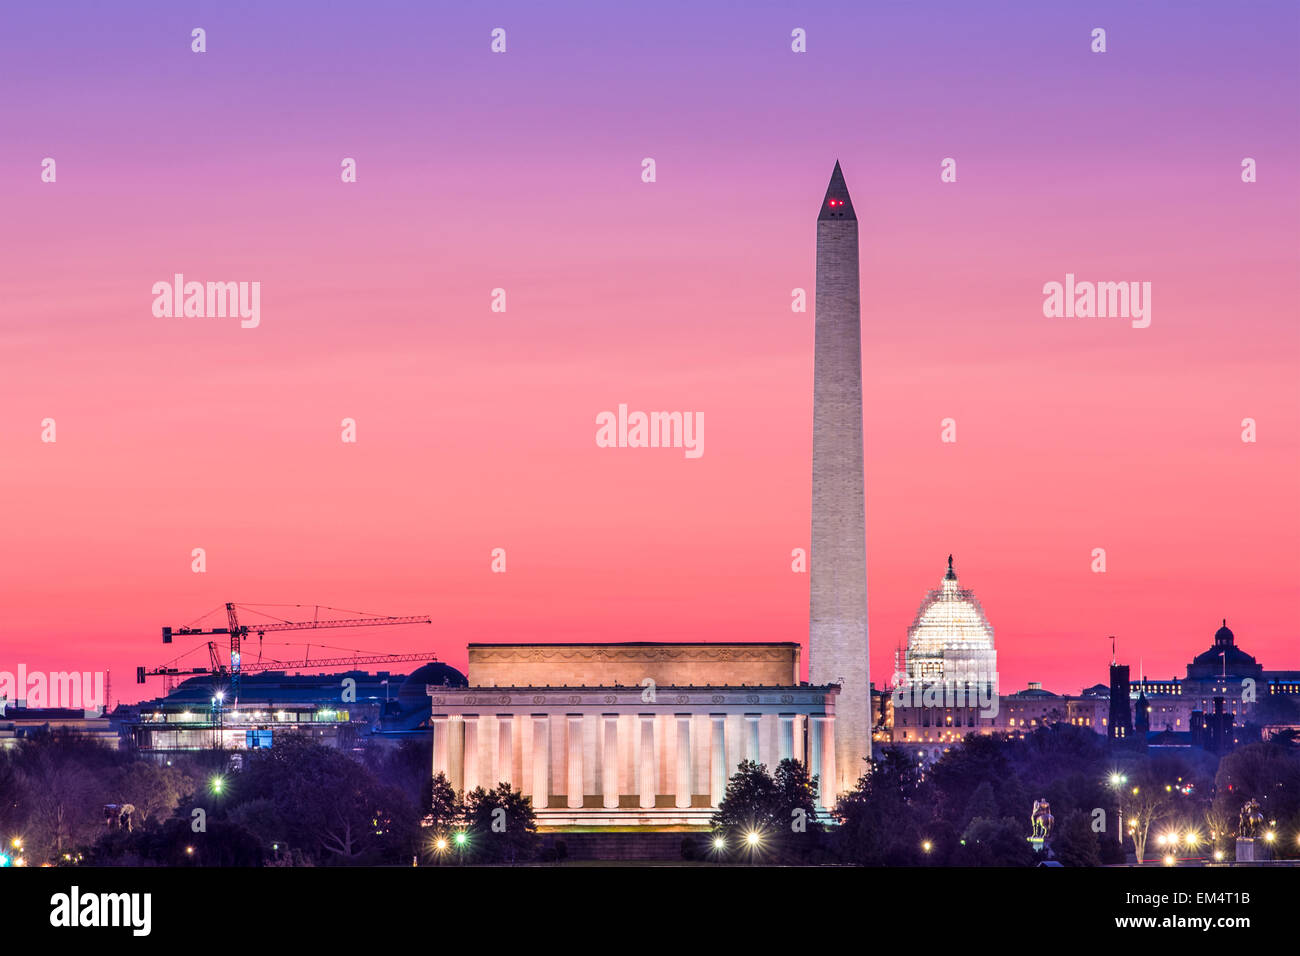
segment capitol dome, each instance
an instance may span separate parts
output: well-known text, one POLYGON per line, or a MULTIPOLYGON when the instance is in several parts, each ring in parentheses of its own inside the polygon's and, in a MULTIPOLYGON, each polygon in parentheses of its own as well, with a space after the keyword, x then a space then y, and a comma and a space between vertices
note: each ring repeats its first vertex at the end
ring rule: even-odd
POLYGON ((996 690, 997 679, 994 630, 972 590, 961 588, 950 555, 947 570, 939 588, 927 592, 909 629, 905 672, 898 676, 909 682, 938 682, 958 684, 992 684, 996 690))

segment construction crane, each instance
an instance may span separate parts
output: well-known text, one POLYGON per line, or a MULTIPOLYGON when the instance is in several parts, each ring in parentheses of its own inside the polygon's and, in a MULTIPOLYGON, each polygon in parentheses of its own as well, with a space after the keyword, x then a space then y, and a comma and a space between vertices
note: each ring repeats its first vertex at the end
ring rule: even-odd
MULTIPOLYGON (((215 677, 229 673, 232 703, 238 700, 240 673, 276 669, 295 669, 311 665, 324 666, 353 663, 372 663, 419 659, 436 660, 435 654, 365 655, 355 657, 296 661, 278 661, 244 666, 241 659, 242 641, 254 632, 260 640, 266 632, 422 623, 433 623, 428 616, 387 616, 373 615, 364 617, 305 621, 299 622, 282 620, 265 623, 240 624, 236 609, 266 614, 251 607, 228 602, 225 606, 228 627, 208 629, 198 627, 162 628, 162 643, 172 643, 175 637, 229 635, 229 669, 220 662, 215 642, 207 641, 210 659, 210 668, 195 668, 187 672, 166 665, 157 669, 137 668, 137 683, 143 683, 147 676, 163 676, 168 679, 185 674, 212 673, 215 677)), ((316 605, 316 615, 320 612, 322 606, 316 605)))
MULTIPOLYGON (((332 667, 336 666, 419 661, 434 662, 438 660, 436 652, 409 653, 354 656, 283 661, 271 660, 241 666, 242 674, 250 674, 276 670, 295 670, 309 667, 332 667)), ((195 667, 185 670, 172 666, 179 658, 157 668, 137 667, 137 683, 144 684, 147 678, 160 676, 164 678, 164 695, 169 694, 174 687, 174 680, 179 677, 210 675, 221 677, 228 676, 228 668, 218 660, 215 642, 206 642, 213 663, 208 667, 195 667)))

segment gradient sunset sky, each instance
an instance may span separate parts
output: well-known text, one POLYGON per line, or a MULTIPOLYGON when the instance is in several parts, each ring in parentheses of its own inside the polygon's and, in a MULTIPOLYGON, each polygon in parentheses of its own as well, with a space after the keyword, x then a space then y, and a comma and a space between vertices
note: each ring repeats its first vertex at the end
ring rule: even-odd
POLYGON ((881 687, 925 591, 938 585, 949 553, 995 625, 1003 689, 1037 680, 1062 693, 1104 680, 1114 633, 1122 659, 1156 677, 1179 676, 1226 616, 1241 645, 1269 668, 1299 668, 1300 480, 1300 115, 1296 102, 1300 16, 1294 3, 864 4, 196 3, 8 5, 0 15, 4 128, 0 180, 7 240, 0 311, 0 670, 111 670, 115 700, 137 699, 134 670, 178 655, 158 634, 225 602, 319 604, 433 618, 435 625, 317 633, 294 639, 381 652, 431 649, 461 669, 470 640, 808 640, 808 575, 791 573, 791 550, 809 545, 815 216, 835 160, 841 161, 860 222, 871 674, 881 687), (242 330, 237 319, 155 318, 151 286, 179 272, 196 281, 261 281, 261 327, 242 330), (618 407, 704 412, 706 453, 596 447, 595 415, 618 407), (1152 282, 1152 323, 1043 317, 1043 284, 1078 278, 1152 282), (508 53, 489 52, 492 28, 507 30, 508 53), (793 288, 809 290, 809 312, 791 313, 793 288), (340 182, 342 158, 357 159, 358 183, 340 182), (958 182, 940 183, 942 158, 957 159, 958 182), (1107 29, 1107 53, 1090 52, 1092 28, 1107 29), (207 30, 207 53, 191 53, 191 28, 207 30), (1258 161, 1258 183, 1241 182, 1242 158, 1258 161), (207 574, 190 572, 194 547, 207 549, 207 574), (357 420, 357 444, 340 441, 342 418, 357 420), (793 28, 807 30, 808 53, 790 52, 793 28), (40 182, 42 158, 57 160, 57 183, 40 182), (940 421, 956 419, 958 442, 940 442, 940 421), (495 547, 507 549, 508 573, 490 572, 495 547), (507 313, 489 311, 495 287, 507 289, 507 313), (1107 573, 1092 573, 1092 549, 1106 548, 1107 573), (656 159, 657 182, 641 182, 642 158, 656 159), (42 419, 56 419, 57 443, 41 442, 42 419), (1240 440, 1246 417, 1257 421, 1258 442, 1240 440))

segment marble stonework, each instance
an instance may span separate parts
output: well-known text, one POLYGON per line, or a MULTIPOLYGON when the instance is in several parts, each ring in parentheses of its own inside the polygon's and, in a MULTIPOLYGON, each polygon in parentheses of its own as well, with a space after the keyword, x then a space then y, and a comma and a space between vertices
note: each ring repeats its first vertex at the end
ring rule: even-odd
MULTIPOLYGON (((821 779, 835 780, 835 708, 839 687, 799 684, 788 679, 772 684, 639 685, 631 677, 654 665, 670 668, 704 668, 708 677, 734 662, 794 668, 798 645, 604 645, 613 657, 576 656, 580 667, 609 667, 627 683, 603 685, 560 681, 565 674, 557 645, 507 645, 510 656, 529 661, 529 650, 543 651, 531 661, 554 682, 549 685, 476 685, 460 688, 430 685, 434 774, 443 773, 458 792, 508 782, 531 799, 541 828, 640 825, 651 827, 705 826, 724 793, 727 781, 742 760, 755 760, 772 769, 785 757, 801 760, 821 779), (636 648, 626 659, 617 651, 636 648)), ((820 797, 825 810, 834 804, 833 793, 820 797)), ((508 659, 487 664, 518 665, 508 659)))
POLYGON ((799 681, 801 647, 795 642, 781 643, 675 643, 469 644, 467 678, 471 686, 481 687, 510 685, 588 687, 644 686, 647 679, 658 685, 694 686, 793 685, 799 681))

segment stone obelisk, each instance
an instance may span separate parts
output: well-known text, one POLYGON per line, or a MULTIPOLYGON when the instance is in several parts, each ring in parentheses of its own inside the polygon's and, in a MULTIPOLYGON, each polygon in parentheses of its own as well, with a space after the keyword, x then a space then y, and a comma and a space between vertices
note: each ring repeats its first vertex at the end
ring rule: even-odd
POLYGON ((871 753, 871 709, 868 670, 867 593, 865 545, 864 467, 858 233, 853 205, 837 161, 817 218, 816 258, 814 404, 809 674, 812 683, 842 685, 835 706, 835 763, 833 780, 822 779, 822 791, 829 796, 849 791, 867 767, 863 760, 871 753))

